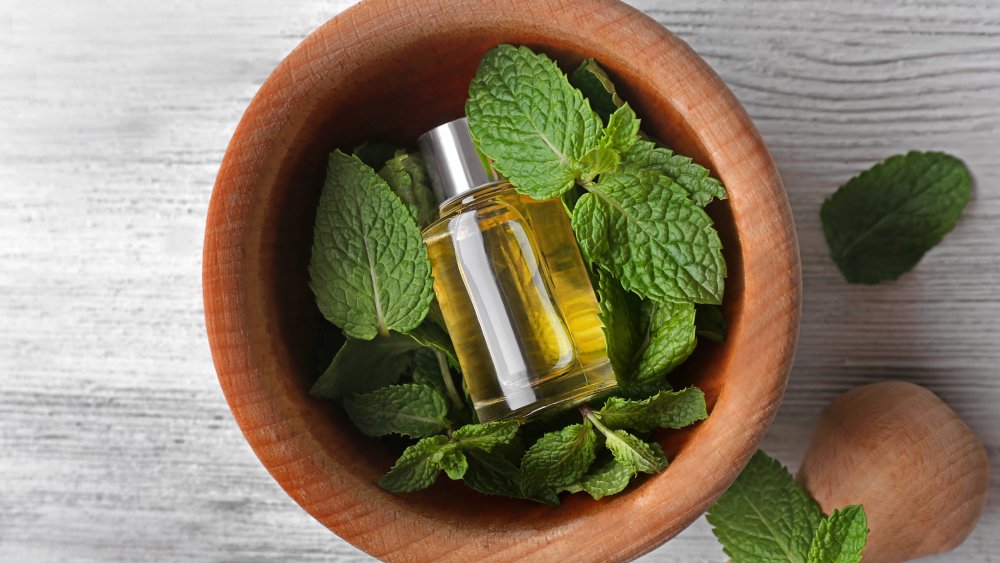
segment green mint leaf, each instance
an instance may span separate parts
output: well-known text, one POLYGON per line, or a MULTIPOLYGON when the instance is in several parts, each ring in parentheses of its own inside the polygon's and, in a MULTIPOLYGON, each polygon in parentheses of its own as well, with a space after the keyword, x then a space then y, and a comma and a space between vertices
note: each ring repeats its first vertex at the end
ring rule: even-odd
POLYGON ((465 452, 468 460, 468 469, 463 477, 467 486, 477 491, 485 494, 518 498, 522 497, 520 471, 517 466, 498 453, 475 450, 470 450, 465 452))
POLYGON ((645 300, 642 304, 643 313, 650 319, 644 341, 640 347, 640 356, 637 368, 636 379, 641 382, 650 382, 659 379, 687 359, 695 349, 697 341, 695 331, 695 306, 691 303, 660 303, 645 300))
POLYGON ((587 152, 596 147, 603 128, 600 118, 592 111, 580 92, 571 86, 566 77, 552 60, 525 47, 500 45, 485 55, 470 86, 466 112, 471 132, 479 150, 492 160, 495 168, 512 182, 519 191, 537 199, 553 198, 572 188, 583 167, 580 161, 587 152))
POLYGON ((420 228, 424 228, 438 218, 438 207, 436 198, 432 191, 431 184, 422 159, 418 153, 408 153, 400 149, 380 170, 378 175, 384 179, 390 188, 400 199, 420 228))
POLYGON ((407 335, 391 332, 388 336, 378 336, 371 340, 360 340, 348 337, 327 368, 310 390, 310 394, 317 397, 335 400, 356 393, 365 393, 397 382, 409 363, 409 354, 420 346, 407 335))
MULTIPOLYGON (((625 489, 634 475, 632 468, 623 464, 612 458, 601 464, 584 476, 579 485, 578 490, 586 492, 596 500, 619 493, 625 489)), ((574 490, 570 492, 578 492, 574 490)))
POLYGON ((836 510, 828 517, 822 520, 812 541, 807 558, 808 563, 857 563, 861 561, 863 549, 866 543, 869 532, 866 515, 863 507, 859 505, 853 505, 840 510, 836 510))
POLYGON ((468 462, 463 450, 458 444, 452 441, 442 447, 431 457, 431 461, 438 467, 445 472, 448 477, 453 480, 458 480, 463 478, 468 468, 468 462))
POLYGON ((580 162, 583 170, 581 174, 583 180, 589 181, 599 175, 616 170, 620 163, 620 158, 619 153, 616 149, 607 147, 599 147, 592 149, 583 156, 580 162))
POLYGON ((651 141, 639 140, 630 149, 622 154, 622 161, 634 164, 639 167, 653 169, 669 177, 686 192, 693 202, 702 207, 711 202, 713 198, 726 199, 727 195, 725 188, 720 181, 710 176, 708 170, 693 162, 691 158, 676 154, 666 147, 658 146, 651 141))
POLYGON ((384 490, 395 493, 416 491, 430 486, 435 481, 440 470, 441 459, 444 455, 444 450, 451 444, 448 437, 443 435, 436 435, 421 440, 415 444, 406 448, 389 472, 381 478, 378 484, 384 490))
POLYGON ((727 323, 720 306, 700 304, 696 306, 695 318, 696 336, 704 338, 716 342, 722 342, 725 340, 727 331, 727 323))
POLYGON ((658 427, 676 429, 685 427, 708 417, 704 394, 697 387, 690 387, 679 391, 662 391, 651 397, 641 400, 630 400, 617 397, 609 398, 599 412, 602 423, 610 428, 616 429, 627 428, 642 432, 646 432, 658 427))
POLYGON ((639 133, 640 121, 628 104, 624 104, 611 115, 603 136, 599 142, 599 146, 612 148, 622 153, 627 153, 639 140, 639 133))
POLYGON ((569 79, 572 85, 579 89, 589 101, 593 110, 597 113, 606 121, 624 103, 617 93, 614 85, 603 68, 599 66, 594 59, 588 58, 582 62, 578 68, 573 72, 569 79))
POLYGON ((806 561, 812 540, 822 519, 822 514, 817 504, 782 465, 758 450, 733 484, 708 511, 707 518, 726 553, 734 562, 787 561, 798 563, 806 561))
POLYGON ((444 398, 432 387, 414 384, 403 384, 382 388, 366 394, 352 396, 345 399, 344 407, 349 417, 358 429, 366 435, 376 437, 394 434, 415 438, 420 438, 441 433, 447 430, 449 426, 447 419, 448 408, 444 398))
POLYGON ((402 149, 402 148, 392 143, 381 141, 367 141, 354 148, 352 154, 357 157, 366 165, 376 170, 380 169, 402 149))
POLYGON ((428 386, 433 388, 443 396, 447 393, 443 380, 443 375, 438 362, 437 355, 433 349, 421 347, 412 353, 410 360, 410 365, 412 369, 412 380, 415 384, 428 386))
POLYGON ((615 172, 603 175, 597 185, 588 187, 588 193, 581 197, 574 208, 572 223, 582 250, 587 258, 603 266, 622 282, 623 287, 645 298, 660 302, 674 301, 678 302, 721 303, 727 267, 721 253, 722 245, 711 219, 665 176, 652 170, 638 168, 633 165, 623 165, 615 172))
POLYGON ((391 330, 406 332, 417 327, 426 315, 433 295, 429 259, 419 229, 399 199, 376 173, 355 157, 336 151, 330 157, 326 179, 317 210, 311 261, 309 266, 310 282, 318 306, 324 316, 354 338, 369 340, 380 334, 384 336, 391 330))
POLYGON ((599 413, 589 412, 587 418, 603 435, 605 439, 605 445, 618 463, 626 467, 634 475, 640 473, 656 473, 667 467, 667 460, 658 444, 650 444, 623 430, 613 430, 604 425, 599 413))
POLYGON ((475 450, 485 452, 489 452, 499 445, 510 443, 516 435, 519 427, 518 421, 497 421, 481 424, 471 424, 463 426, 453 433, 453 439, 458 442, 464 450, 475 450))
POLYGON ((620 384, 626 381, 630 378, 637 353, 642 344, 642 339, 638 329, 641 312, 641 300, 634 294, 625 290, 617 279, 600 268, 594 268, 595 290, 599 306, 599 315, 606 341, 607 351, 613 370, 620 384))
POLYGON ((941 152, 910 152, 904 155, 893 156, 851 179, 822 204, 821 215, 824 233, 834 261, 848 282, 870 284, 896 279, 913 268, 925 253, 941 241, 944 236, 954 228, 971 196, 971 176, 962 161, 941 152))
POLYGON ((577 481, 583 476, 594 461, 596 454, 596 437, 591 424, 572 424, 559 431, 546 433, 534 443, 526 452, 521 463, 522 486, 525 496, 534 497, 542 493, 567 486, 577 481))

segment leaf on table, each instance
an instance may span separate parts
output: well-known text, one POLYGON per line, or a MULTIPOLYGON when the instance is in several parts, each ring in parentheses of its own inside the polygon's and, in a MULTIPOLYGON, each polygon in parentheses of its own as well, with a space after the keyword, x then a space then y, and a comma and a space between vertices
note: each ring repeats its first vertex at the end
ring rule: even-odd
POLYGON ((913 268, 928 250, 936 245, 954 228, 971 196, 971 175, 961 160, 941 152, 911 152, 889 158, 848 181, 823 203, 820 213, 825 237, 830 248, 832 258, 848 282, 870 284, 896 279, 913 268))
POLYGON ((782 465, 759 450, 731 486, 708 511, 707 518, 726 553, 735 563, 768 561, 805 563, 812 540, 822 519, 822 514, 817 504, 782 465))
POLYGON ((836 510, 828 517, 822 520, 813 539, 808 555, 807 563, 859 563, 862 558, 862 552, 866 543, 869 532, 866 515, 863 507, 859 505, 852 505, 840 510, 836 510))
POLYGON ((310 283, 319 309, 328 320, 341 327, 348 336, 369 341, 377 335, 387 336, 390 330, 406 332, 417 327, 426 316, 433 294, 429 259, 417 225, 399 199, 375 172, 355 157, 337 151, 330 155, 327 174, 317 211, 311 260, 309 265, 310 283))
POLYGON ((581 158, 596 146, 603 129, 601 119, 593 112, 581 93, 570 85, 566 77, 552 60, 525 47, 501 45, 485 54, 470 87, 466 109, 470 130, 479 150, 492 160, 495 168, 512 182, 519 191, 537 199, 549 199, 560 195, 573 187, 583 168, 581 158))

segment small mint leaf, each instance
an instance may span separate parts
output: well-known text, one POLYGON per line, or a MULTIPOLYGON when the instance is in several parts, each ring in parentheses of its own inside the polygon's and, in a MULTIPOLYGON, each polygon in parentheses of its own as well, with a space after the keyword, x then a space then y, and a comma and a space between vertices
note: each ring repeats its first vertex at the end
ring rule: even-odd
POLYGON ((649 320, 645 340, 640 346, 638 364, 635 377, 641 384, 659 380, 689 357, 696 347, 695 320, 695 306, 691 303, 659 303, 646 301, 642 303, 642 311, 649 320))
POLYGON ((604 463, 599 465, 593 470, 583 477, 579 485, 579 490, 586 492, 596 500, 616 494, 624 490, 634 476, 632 469, 612 458, 604 463))
POLYGON ((602 176, 596 186, 588 187, 588 193, 581 197, 574 208, 572 225, 585 256, 604 267, 620 280, 624 288, 652 301, 664 302, 721 303, 727 266, 721 254, 722 245, 712 221, 703 209, 693 204, 681 190, 666 176, 655 171, 624 164, 616 171, 602 176))
POLYGON ((633 373, 634 363, 643 340, 638 328, 641 314, 641 301, 639 297, 623 288, 618 280, 602 268, 594 268, 594 287, 599 306, 599 315, 606 341, 607 351, 613 370, 620 385, 626 383, 633 373))
POLYGON ((722 544, 725 552, 735 563, 765 561, 787 561, 802 563, 806 561, 812 540, 822 519, 822 514, 817 504, 782 465, 759 450, 731 486, 708 511, 707 520, 714 527, 713 532, 722 544))
POLYGON ((417 327, 427 314, 433 294, 429 258, 418 227, 398 198, 375 172, 355 157, 337 151, 330 155, 326 180, 318 203, 309 273, 311 287, 320 310, 329 321, 341 327, 348 336, 369 341, 377 335, 387 336, 390 330, 406 332, 417 327))
POLYGON ((394 156, 385 163, 378 173, 391 189, 400 199, 420 228, 424 228, 438 218, 438 209, 437 200, 432 190, 429 178, 426 172, 423 160, 418 153, 411 153, 401 150, 396 152, 394 156))
POLYGON ((617 169, 620 163, 620 158, 618 150, 608 147, 599 147, 592 149, 583 156, 580 162, 583 170, 581 176, 584 181, 589 181, 601 174, 612 172, 617 169))
POLYGON ((609 398, 599 412, 602 423, 612 429, 627 428, 642 432, 646 432, 658 427, 676 429, 688 426, 707 417, 707 412, 704 393, 694 386, 678 391, 662 391, 653 396, 643 400, 630 400, 617 397, 609 398))
POLYGON ((522 488, 525 496, 532 497, 566 486, 577 481, 584 475, 595 459, 596 453, 596 436, 591 425, 587 423, 570 425, 560 431, 546 433, 528 449, 521 461, 522 488))
POLYGON ((580 92, 571 86, 566 77, 552 60, 525 47, 501 45, 485 54, 470 87, 466 109, 470 130, 479 150, 492 160, 495 168, 512 182, 518 190, 536 199, 549 199, 560 195, 573 187, 582 170, 581 160, 586 153, 596 147, 602 131, 601 119, 592 111, 580 92))
POLYGON ((442 446, 431 458, 431 462, 444 471, 449 478, 453 480, 457 480, 462 479, 466 472, 468 467, 468 463, 465 455, 461 447, 453 441, 442 446))
POLYGON ((862 559, 862 552, 867 540, 869 532, 866 515, 863 507, 859 505, 852 505, 840 510, 836 510, 828 517, 822 520, 813 539, 808 555, 807 563, 859 563, 862 559))
POLYGON ((603 68, 591 57, 582 62, 578 68, 573 72, 569 79, 572 85, 579 89, 589 101, 593 109, 606 123, 609 117, 624 103, 617 93, 614 85, 603 68))
POLYGON ((605 445, 611 452, 617 462, 629 470, 633 476, 639 473, 655 474, 667 467, 667 461, 659 445, 650 444, 623 430, 611 430, 600 424, 594 424, 605 435, 605 445))
POLYGON ((599 142, 599 146, 612 148, 622 153, 627 153, 639 140, 639 133, 640 121, 628 104, 624 104, 611 115, 603 136, 599 142))
POLYGON ((515 437, 519 428, 518 421, 496 421, 482 424, 469 424, 461 427, 453 433, 453 438, 464 450, 476 450, 484 452, 489 452, 499 445, 510 443, 515 437))
POLYGON ((710 176, 708 170, 693 162, 691 158, 673 153, 670 149, 657 145, 651 141, 641 140, 632 145, 631 149, 622 154, 622 163, 630 163, 642 168, 647 168, 661 173, 672 179, 690 198, 694 203, 702 207, 711 202, 713 198, 726 199, 727 195, 725 188, 720 181, 710 176))
POLYGON ((415 438, 419 438, 441 433, 447 430, 449 426, 447 419, 448 408, 444 398, 431 387, 417 384, 404 384, 385 387, 363 395, 355 395, 344 400, 344 407, 352 422, 366 435, 376 437, 394 434, 415 438))
POLYGON ((928 250, 936 245, 954 228, 971 196, 971 177, 964 163, 956 158, 940 152, 911 152, 889 158, 851 179, 823 203, 820 213, 825 237, 830 248, 832 258, 848 282, 870 284, 896 279, 913 268, 928 250))
POLYGON ((378 485, 385 490, 393 493, 408 492, 424 489, 434 483, 440 470, 439 462, 443 456, 443 450, 450 444, 448 436, 436 435, 421 440, 415 444, 405 449, 390 471, 380 479, 378 485))

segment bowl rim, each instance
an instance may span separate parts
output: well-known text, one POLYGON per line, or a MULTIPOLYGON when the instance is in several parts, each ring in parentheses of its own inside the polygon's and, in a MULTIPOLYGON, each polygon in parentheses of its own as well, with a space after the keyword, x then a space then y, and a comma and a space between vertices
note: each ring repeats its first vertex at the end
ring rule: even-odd
POLYGON ((342 12, 306 37, 273 72, 250 103, 235 132, 222 161, 209 206, 203 258, 203 291, 208 339, 219 380, 233 415, 256 455, 286 492, 314 517, 345 540, 378 558, 412 559, 412 549, 436 558, 578 556, 582 548, 597 559, 629 559, 649 551, 687 527, 726 489, 752 455, 774 417, 785 389, 797 340, 801 302, 801 280, 798 247, 790 207, 774 162, 749 116, 720 78, 689 46, 651 18, 616 0, 579 0, 570 7, 559 0, 511 0, 440 2, 433 0, 412 0, 404 5, 390 0, 367 0, 342 12), (720 394, 711 416, 698 427, 696 436, 669 468, 677 482, 699 483, 696 490, 667 489, 662 480, 642 484, 645 492, 554 529, 509 533, 502 530, 475 539, 459 526, 443 526, 415 513, 379 521, 380 532, 371 533, 372 503, 381 501, 334 471, 338 462, 326 458, 273 379, 274 366, 254 350, 246 328, 265 321, 245 301, 255 275, 253 224, 247 224, 261 185, 274 179, 261 152, 283 144, 296 124, 282 113, 307 99, 309 88, 292 88, 296 69, 310 64, 333 70, 372 23, 389 18, 420 17, 460 23, 463 11, 473 17, 517 18, 543 28, 551 14, 586 14, 579 24, 597 29, 609 21, 625 26, 633 42, 644 46, 643 55, 664 69, 648 80, 657 91, 669 91, 672 104, 730 192, 730 200, 743 266, 743 307, 760 313, 732 327, 727 345, 736 349, 763 338, 774 346, 727 362, 726 371, 748 372, 739 393, 720 394), (614 531, 632 509, 655 510, 657 494, 670 491, 672 506, 659 517, 632 521, 627 534, 614 531), (677 78, 664 78, 672 72, 693 78, 677 90, 677 78), (720 420, 741 420, 740 425, 723 425, 720 420))

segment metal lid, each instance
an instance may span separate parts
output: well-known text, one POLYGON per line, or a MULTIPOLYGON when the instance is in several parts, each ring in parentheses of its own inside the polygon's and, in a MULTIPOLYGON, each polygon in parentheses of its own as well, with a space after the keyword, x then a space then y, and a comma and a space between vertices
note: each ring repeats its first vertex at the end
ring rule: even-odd
POLYGON ((484 163, 473 143, 466 118, 464 117, 433 128, 419 138, 418 142, 421 153, 424 159, 434 192, 440 202, 444 202, 489 183, 495 182, 498 178, 484 163))

